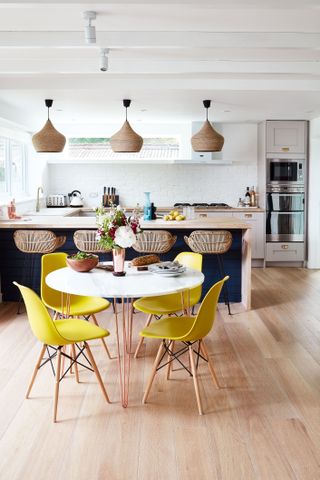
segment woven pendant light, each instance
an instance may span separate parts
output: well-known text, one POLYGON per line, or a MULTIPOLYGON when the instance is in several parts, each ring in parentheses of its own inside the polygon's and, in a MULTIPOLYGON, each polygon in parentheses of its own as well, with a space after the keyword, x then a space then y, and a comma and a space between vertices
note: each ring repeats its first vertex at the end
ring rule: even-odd
POLYGON ((222 150, 224 143, 224 137, 217 132, 210 123, 208 119, 208 110, 211 104, 211 100, 204 100, 203 103, 206 110, 206 120, 202 127, 191 139, 192 147, 195 152, 219 152, 222 150))
POLYGON ((110 140, 111 147, 114 152, 119 153, 135 153, 140 151, 142 147, 143 143, 143 138, 136 133, 132 128, 129 123, 127 119, 127 108, 131 105, 131 100, 127 99, 123 99, 123 104, 126 109, 126 118, 124 123, 120 130, 113 135, 110 140))
POLYGON ((45 99, 45 104, 48 110, 48 119, 44 126, 40 131, 33 135, 32 140, 33 145, 36 151, 42 153, 55 153, 62 152, 64 148, 66 141, 65 136, 55 129, 49 117, 49 110, 52 106, 53 100, 49 99, 45 99))

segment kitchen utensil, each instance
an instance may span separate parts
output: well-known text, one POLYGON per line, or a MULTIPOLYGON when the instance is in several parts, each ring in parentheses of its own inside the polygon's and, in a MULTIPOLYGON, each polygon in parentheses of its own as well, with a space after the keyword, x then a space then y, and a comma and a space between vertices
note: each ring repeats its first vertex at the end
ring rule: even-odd
POLYGON ((83 199, 79 190, 75 190, 68 194, 68 195, 70 199, 70 207, 83 207, 83 199))
POLYGON ((47 196, 46 203, 47 208, 58 208, 67 207, 68 205, 67 199, 67 195, 61 194, 57 194, 53 195, 51 194, 47 196))

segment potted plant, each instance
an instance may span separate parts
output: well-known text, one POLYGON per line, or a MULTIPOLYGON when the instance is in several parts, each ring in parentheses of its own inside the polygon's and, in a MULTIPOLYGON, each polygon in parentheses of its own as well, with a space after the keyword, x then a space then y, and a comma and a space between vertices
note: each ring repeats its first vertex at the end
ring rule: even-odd
POLYGON ((100 245, 107 250, 112 249, 113 257, 113 264, 114 270, 113 274, 116 276, 121 276, 125 275, 124 267, 125 253, 125 249, 133 246, 137 239, 137 235, 141 232, 138 212, 134 211, 132 215, 127 217, 124 210, 119 206, 111 205, 110 211, 106 213, 103 208, 97 209, 97 226, 98 224, 97 237, 100 245))
POLYGON ((89 253, 81 252, 79 251, 76 253, 68 256, 66 260, 67 261, 67 265, 77 272, 88 272, 94 268, 95 268, 99 261, 99 257, 96 255, 89 253))

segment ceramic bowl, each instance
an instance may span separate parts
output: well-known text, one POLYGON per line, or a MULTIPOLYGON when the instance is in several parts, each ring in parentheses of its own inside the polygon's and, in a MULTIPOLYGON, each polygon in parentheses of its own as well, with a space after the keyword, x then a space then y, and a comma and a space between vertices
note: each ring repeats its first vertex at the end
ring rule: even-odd
POLYGON ((67 260, 67 265, 74 270, 78 272, 88 272, 97 266, 97 265, 99 261, 99 257, 96 255, 91 256, 93 257, 82 259, 76 259, 67 257, 66 262, 67 260))

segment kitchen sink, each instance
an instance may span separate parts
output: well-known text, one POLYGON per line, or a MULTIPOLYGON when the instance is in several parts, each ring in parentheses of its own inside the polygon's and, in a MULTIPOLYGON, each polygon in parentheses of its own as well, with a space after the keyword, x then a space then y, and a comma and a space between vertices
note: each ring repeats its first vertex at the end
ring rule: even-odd
POLYGON ((96 212, 92 210, 93 211, 87 210, 89 211, 77 210, 75 211, 70 213, 65 216, 70 217, 94 217, 96 216, 96 212))

